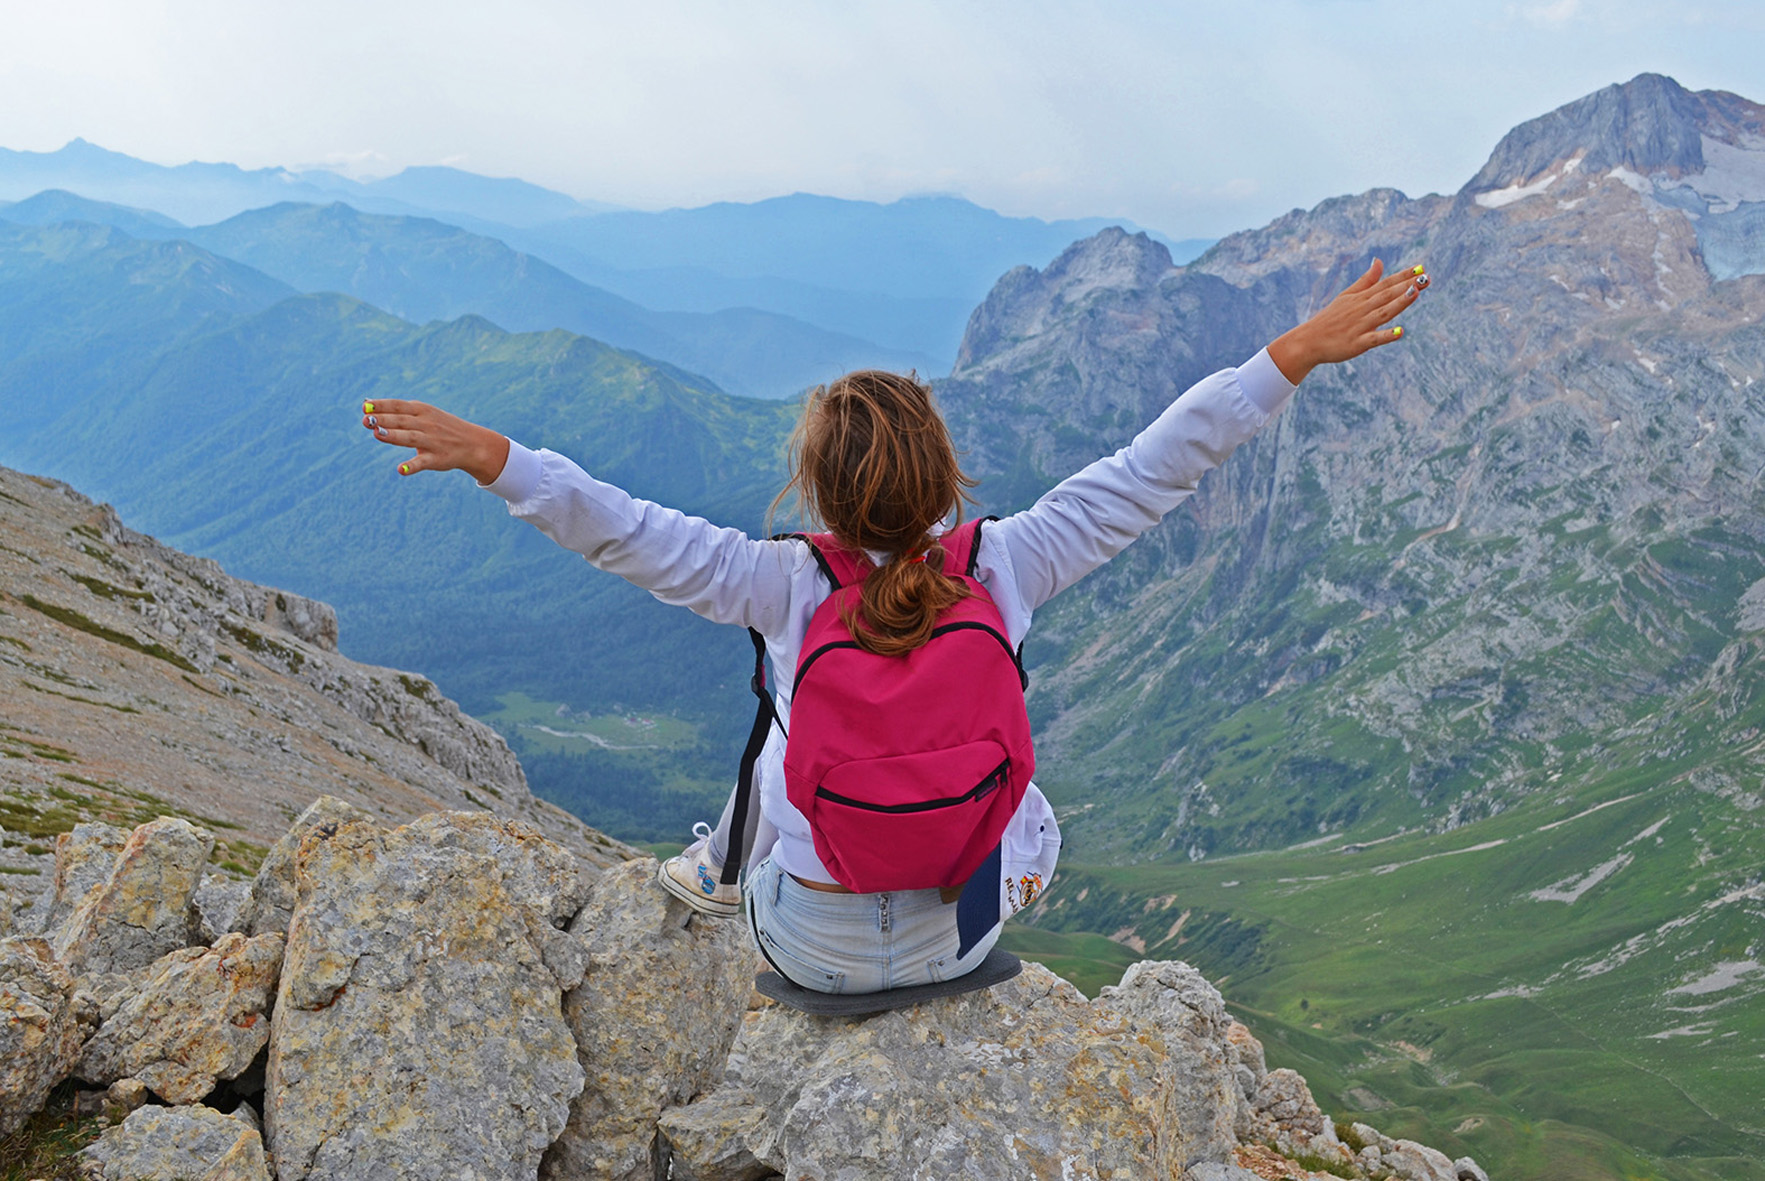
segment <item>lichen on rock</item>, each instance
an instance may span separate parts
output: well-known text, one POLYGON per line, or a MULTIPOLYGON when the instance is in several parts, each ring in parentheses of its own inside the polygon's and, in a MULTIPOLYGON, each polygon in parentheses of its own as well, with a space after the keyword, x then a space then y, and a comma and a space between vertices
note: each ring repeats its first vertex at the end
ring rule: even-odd
POLYGON ((39 938, 0 938, 0 1136, 9 1135, 41 1108, 50 1090, 65 1077, 79 1056, 81 1045, 96 1020, 89 998, 76 991, 74 978, 52 958, 49 945, 39 938))
POLYGON ((81 1152, 91 1181, 272 1181, 260 1134, 250 1120, 199 1106, 142 1107, 81 1152))
POLYGON ((214 844, 214 836, 182 819, 160 818, 138 827, 126 840, 105 880, 86 895, 54 939, 55 956, 72 974, 121 973, 147 966, 166 953, 191 945, 197 940, 199 919, 191 902, 214 844))

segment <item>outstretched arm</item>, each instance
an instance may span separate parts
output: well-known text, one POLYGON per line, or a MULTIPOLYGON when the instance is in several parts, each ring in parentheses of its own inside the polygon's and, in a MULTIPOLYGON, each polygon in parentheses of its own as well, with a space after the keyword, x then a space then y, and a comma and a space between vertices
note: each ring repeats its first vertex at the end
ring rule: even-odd
POLYGON ((1283 335, 1243 366, 1213 374, 1188 390, 1122 450, 1092 464, 1062 482, 1030 508, 1005 519, 983 534, 982 568, 988 564, 987 537, 1004 551, 996 559, 1010 568, 1020 598, 1016 618, 1025 626, 1034 609, 1115 555, 1195 491, 1201 477, 1220 464, 1286 402, 1294 387, 1317 365, 1346 360, 1402 337, 1401 327, 1386 327, 1429 284, 1425 271, 1416 267, 1387 277, 1378 262, 1319 313, 1283 335))
POLYGON ((649 591, 662 602, 685 607, 713 621, 754 627, 771 636, 786 626, 797 576, 811 567, 808 548, 797 542, 759 542, 740 532, 632 496, 613 485, 596 480, 564 457, 515 446, 500 434, 418 401, 378 400, 363 405, 363 425, 383 442, 417 451, 398 466, 402 476, 422 471, 463 470, 509 503, 509 511, 599 567, 649 591))

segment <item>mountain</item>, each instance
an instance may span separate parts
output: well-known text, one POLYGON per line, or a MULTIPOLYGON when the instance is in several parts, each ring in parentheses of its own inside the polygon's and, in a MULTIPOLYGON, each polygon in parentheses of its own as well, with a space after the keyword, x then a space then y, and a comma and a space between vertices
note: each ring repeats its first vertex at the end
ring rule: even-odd
POLYGON ((358 181, 324 169, 294 171, 277 167, 247 170, 231 164, 193 162, 169 168, 111 151, 77 138, 57 151, 45 153, 0 149, 0 199, 19 200, 46 189, 67 189, 93 199, 159 210, 191 225, 222 220, 244 211, 286 201, 326 203, 342 198, 363 209, 394 214, 451 214, 461 218, 513 226, 617 208, 601 203, 586 203, 517 179, 489 178, 447 167, 412 168, 382 180, 358 181))
MULTIPOLYGON (((627 851, 562 811, 531 797, 518 761, 496 732, 465 716, 422 675, 358 664, 336 652, 337 617, 327 604, 233 578, 211 560, 190 557, 126 527, 109 506, 97 505, 63 484, 0 467, 0 694, 7 704, 0 735, 0 816, 6 836, 0 866, 12 881, 51 877, 50 845, 79 823, 138 825, 160 814, 188 817, 221 835, 216 857, 231 874, 249 874, 299 813, 319 795, 332 794, 382 817, 410 819, 439 808, 492 811, 526 821, 597 866, 616 863, 627 851)), ((11 920, 13 908, 0 896, 0 919, 11 920)))
POLYGON ((746 396, 787 397, 853 368, 880 367, 929 370, 937 363, 929 357, 890 350, 779 315, 743 308, 704 313, 655 312, 582 282, 543 261, 514 251, 502 243, 431 219, 365 214, 339 202, 325 207, 285 204, 245 213, 221 223, 179 233, 218 254, 249 264, 304 291, 339 291, 417 323, 476 314, 514 332, 563 328, 706 375, 725 389, 746 396))
POLYGON ((1646 75, 1517 128, 1458 194, 1411 199, 1389 189, 1335 199, 1224 240, 1187 268, 1147 238, 1106 230, 1042 269, 1009 272, 977 311, 941 397, 997 511, 1020 506, 1051 480, 1123 441, 1194 377, 1241 359, 1326 300, 1377 257, 1395 266, 1425 261, 1433 278, 1399 344, 1312 376, 1285 415, 1205 482, 1191 506, 1042 613, 1028 648, 1041 780, 1061 810, 1071 861, 1035 921, 1054 930, 1103 932, 1145 954, 1181 954, 1216 974, 1278 1060, 1304 1064, 1339 1111, 1383 1110, 1512 1176, 1759 1177, 1765 1070, 1744 1048, 1764 1035, 1758 925, 1765 912, 1759 735, 1765 725, 1765 502, 1756 475, 1765 468, 1765 256, 1734 248, 1733 226, 1765 203, 1765 106, 1646 75))
POLYGON ((720 805, 743 689, 745 644, 612 578, 596 575, 532 530, 509 523, 500 505, 459 476, 405 484, 393 472, 393 455, 368 439, 357 423, 363 398, 419 397, 572 455, 643 496, 757 531, 782 475, 782 445, 794 415, 785 404, 729 397, 682 373, 565 332, 513 335, 474 317, 416 327, 342 295, 297 296, 265 275, 184 242, 144 243, 94 225, 0 228, 0 461, 78 480, 170 541, 218 557, 243 574, 337 603, 347 652, 358 659, 420 668, 482 716, 509 694, 548 704, 532 731, 543 751, 530 765, 542 794, 582 802, 596 790, 633 835, 662 840, 720 805), (617 731, 634 712, 681 714, 664 740, 604 744, 585 736, 604 723, 617 731), (583 717, 566 726, 549 712, 562 705, 583 717))
MULTIPOLYGON (((964 317, 1002 272, 1018 264, 1042 264, 1075 240, 1114 223, 1100 218, 1046 222, 1033 218, 1009 218, 955 197, 906 198, 887 204, 798 194, 751 203, 724 203, 652 213, 626 212, 565 219, 532 227, 509 240, 583 278, 652 307, 701 310, 738 303, 805 319, 822 327, 947 359, 954 353, 964 317)), ((1208 243, 1194 241, 1168 244, 1188 260, 1208 243)))
POLYGON ((85 221, 117 228, 135 237, 158 238, 177 235, 184 227, 175 220, 152 211, 91 200, 65 190, 49 189, 25 199, 0 206, 0 219, 23 225, 44 226, 67 221, 85 221))

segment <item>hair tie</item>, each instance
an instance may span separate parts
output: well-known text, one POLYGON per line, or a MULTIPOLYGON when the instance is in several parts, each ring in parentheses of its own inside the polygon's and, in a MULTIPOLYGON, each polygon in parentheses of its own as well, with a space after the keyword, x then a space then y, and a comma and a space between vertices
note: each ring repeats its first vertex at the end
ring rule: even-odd
POLYGON ((929 550, 913 557, 906 560, 914 563, 923 563, 929 558, 929 550))

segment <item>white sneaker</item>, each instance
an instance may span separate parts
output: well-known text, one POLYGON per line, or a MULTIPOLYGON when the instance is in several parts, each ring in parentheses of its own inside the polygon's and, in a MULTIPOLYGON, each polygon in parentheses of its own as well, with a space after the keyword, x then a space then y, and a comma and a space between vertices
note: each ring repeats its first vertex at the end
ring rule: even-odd
POLYGON ((693 833, 699 839, 681 853, 662 862, 658 868, 657 881, 670 893, 701 913, 715 917, 733 917, 741 913, 742 903, 739 887, 721 883, 722 864, 713 860, 710 848, 711 829, 703 821, 694 825, 693 833))

